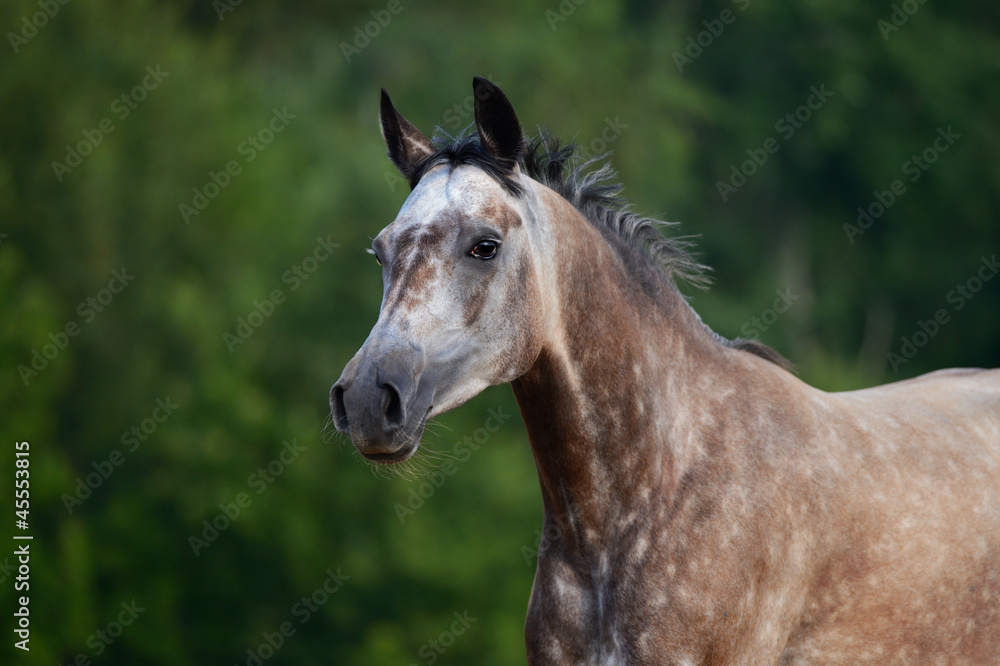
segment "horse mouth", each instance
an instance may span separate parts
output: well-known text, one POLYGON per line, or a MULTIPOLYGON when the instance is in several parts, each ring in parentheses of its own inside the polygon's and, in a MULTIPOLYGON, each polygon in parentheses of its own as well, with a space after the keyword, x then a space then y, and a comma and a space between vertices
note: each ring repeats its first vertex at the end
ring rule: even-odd
POLYGON ((362 456, 368 460, 382 464, 389 465, 400 463, 411 457, 416 451, 419 445, 419 438, 403 446, 396 451, 389 453, 366 453, 359 450, 362 456))
POLYGON ((419 447, 428 417, 434 406, 430 406, 416 426, 408 433, 399 435, 400 439, 406 440, 396 451, 386 452, 366 452, 356 445, 357 449, 365 459, 384 465, 392 465, 400 463, 408 459, 415 454, 419 447))

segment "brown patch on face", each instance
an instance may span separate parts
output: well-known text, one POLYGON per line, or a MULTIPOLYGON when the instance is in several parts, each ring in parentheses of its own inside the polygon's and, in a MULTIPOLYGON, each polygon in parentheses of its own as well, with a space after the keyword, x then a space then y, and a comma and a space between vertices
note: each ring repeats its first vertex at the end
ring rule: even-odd
POLYGON ((389 275, 392 282, 390 289, 390 297, 387 301, 386 314, 391 316, 398 308, 413 308, 424 301, 428 287, 436 273, 433 260, 448 236, 448 230, 446 224, 435 223, 424 227, 410 226, 400 232, 394 243, 393 272, 389 275))
POLYGON ((502 202, 495 201, 485 206, 482 212, 482 217, 486 220, 496 225, 505 236, 512 229, 520 227, 522 223, 521 217, 514 209, 502 202))
POLYGON ((395 246, 394 253, 399 256, 405 256, 409 251, 413 245, 418 235, 420 229, 414 225, 404 228, 392 242, 395 246))
POLYGON ((463 307, 463 320, 466 327, 470 327, 477 322, 485 306, 489 289, 488 288, 492 282, 493 274, 487 276, 484 275, 482 280, 472 286, 470 293, 466 295, 463 307))

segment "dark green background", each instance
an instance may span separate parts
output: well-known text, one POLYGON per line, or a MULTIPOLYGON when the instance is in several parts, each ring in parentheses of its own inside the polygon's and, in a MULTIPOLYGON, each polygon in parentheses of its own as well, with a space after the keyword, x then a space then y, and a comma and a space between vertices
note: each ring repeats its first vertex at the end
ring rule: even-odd
MULTIPOLYGON (((893 15, 891 3, 854 0, 729 3, 611 1, 474 3, 401 0, 401 10, 348 62, 343 50, 388 2, 244 2, 220 19, 211 2, 71 0, 15 52, 8 35, 0 47, 0 497, 0 565, 13 559, 13 441, 31 442, 31 653, 13 650, 14 577, 0 569, 1 662, 67 664, 82 653, 95 664, 239 664, 286 620, 297 629, 266 664, 430 664, 427 648, 464 610, 477 619, 436 663, 500 665, 523 663, 522 629, 542 511, 530 451, 509 388, 495 387, 439 421, 425 444, 457 456, 444 482, 403 525, 393 509, 428 479, 380 478, 341 438, 328 434, 327 392, 376 319, 381 287, 378 268, 365 250, 408 193, 385 159, 377 123, 378 89, 385 86, 403 113, 428 133, 437 123, 453 131, 470 121, 471 78, 485 74, 503 86, 523 122, 590 146, 610 122, 622 128, 608 146, 636 209, 682 222, 681 233, 698 234, 703 259, 715 268, 716 287, 691 299, 709 326, 731 338, 762 315, 772 322, 760 336, 794 361, 806 381, 829 390, 860 388, 943 367, 1000 365, 1000 280, 989 281, 959 311, 949 295, 999 249, 1000 173, 1000 10, 994 1, 906 3, 916 13, 885 37, 877 22, 893 15), (276 288, 287 298, 232 354, 222 338, 276 288), (253 502, 196 557, 188 539, 244 491, 253 502), (725 202, 716 185, 772 136, 780 148, 725 202), (187 225, 178 210, 233 159, 242 171, 187 225), (899 178, 906 192, 852 244, 844 228, 899 178), (52 166, 106 117, 115 127, 60 183, 52 166), (886 359, 941 308, 950 318, 896 373, 886 359), (17 370, 71 321, 82 328, 26 385, 17 370), (62 498, 116 450, 122 462, 70 515, 62 498), (948 127, 961 137, 914 183, 902 169, 948 127), (120 439, 167 397, 180 407, 131 452, 120 439), (251 163, 238 147, 284 108, 295 117, 251 163), (318 236, 340 245, 295 291, 281 276, 312 253, 318 236), (774 126, 823 85, 834 94, 788 139, 774 126), (350 577, 304 624, 292 607, 323 584, 328 569, 350 577), (101 655, 87 645, 133 598, 143 611, 101 655), (98 294, 122 266, 136 279, 86 323, 77 305, 98 294), (734 19, 680 72, 673 56, 729 9, 734 19), (149 65, 169 74, 123 119, 111 104, 140 84, 149 65), (258 493, 251 476, 293 440, 305 449, 258 493), (490 409, 516 414, 470 456, 453 447, 485 425, 490 409), (769 317, 777 289, 798 297, 787 313, 769 317)), ((0 5, 0 31, 18 34, 40 4, 18 0, 0 5)))

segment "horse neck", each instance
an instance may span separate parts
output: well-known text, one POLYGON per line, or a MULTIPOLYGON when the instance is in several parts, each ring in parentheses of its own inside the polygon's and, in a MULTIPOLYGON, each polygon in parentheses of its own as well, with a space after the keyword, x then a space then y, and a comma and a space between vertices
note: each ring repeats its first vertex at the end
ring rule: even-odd
POLYGON ((717 341, 670 283, 657 277, 651 285, 642 286, 612 242, 567 203, 550 206, 558 215, 548 221, 548 231, 559 239, 558 275, 542 276, 550 286, 548 334, 537 359, 527 373, 512 383, 528 432, 541 483, 547 530, 554 526, 567 548, 594 555, 623 535, 636 520, 671 501, 683 473, 699 446, 690 424, 698 423, 698 396, 727 381, 725 357, 734 353, 717 341))

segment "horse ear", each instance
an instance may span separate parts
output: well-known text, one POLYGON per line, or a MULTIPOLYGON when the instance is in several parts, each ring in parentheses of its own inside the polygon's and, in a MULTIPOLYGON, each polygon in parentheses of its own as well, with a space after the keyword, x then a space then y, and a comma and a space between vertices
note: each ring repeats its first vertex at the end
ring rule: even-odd
POLYGON ((396 111, 385 89, 381 89, 380 118, 381 130, 388 149, 387 153, 389 158, 404 176, 408 178, 417 164, 437 150, 423 133, 396 111))
POLYGON ((482 146, 499 159, 516 164, 523 154, 525 147, 524 135, 511 103, 501 90, 493 83, 483 77, 475 77, 473 83, 475 106, 475 121, 482 146))

